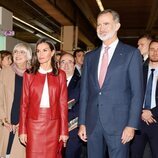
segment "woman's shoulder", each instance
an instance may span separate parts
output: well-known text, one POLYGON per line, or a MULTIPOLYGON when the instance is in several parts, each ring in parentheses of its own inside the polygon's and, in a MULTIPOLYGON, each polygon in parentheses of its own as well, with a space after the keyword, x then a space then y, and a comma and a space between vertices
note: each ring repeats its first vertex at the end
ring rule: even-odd
POLYGON ((3 73, 10 73, 8 72, 13 73, 14 73, 14 72, 11 66, 7 66, 9 67, 6 67, 2 69, 1 70, 0 72, 3 73))
POLYGON ((60 69, 59 70, 59 76, 58 74, 59 78, 66 80, 66 75, 64 71, 60 69))
POLYGON ((8 77, 8 75, 10 79, 11 76, 15 76, 15 72, 12 70, 11 66, 4 68, 0 70, 0 76, 6 77, 4 76, 8 77))
POLYGON ((33 78, 35 78, 33 77, 37 74, 31 73, 27 70, 26 70, 23 75, 23 76, 25 79, 29 79, 29 80, 33 78))
POLYGON ((60 69, 59 70, 59 75, 63 75, 61 76, 65 75, 64 76, 66 75, 64 71, 60 69))

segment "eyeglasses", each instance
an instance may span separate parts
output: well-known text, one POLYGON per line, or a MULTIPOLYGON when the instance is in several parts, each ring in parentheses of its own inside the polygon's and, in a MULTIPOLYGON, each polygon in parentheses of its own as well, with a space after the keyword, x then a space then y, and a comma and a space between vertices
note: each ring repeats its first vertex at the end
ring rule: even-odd
POLYGON ((19 50, 15 50, 14 52, 13 50, 13 54, 22 54, 22 55, 26 54, 26 51, 22 50, 18 51, 19 50))
POLYGON ((63 66, 67 64, 68 65, 73 65, 75 63, 73 61, 69 60, 70 61, 66 61, 62 60, 64 61, 60 61, 60 65, 63 66))

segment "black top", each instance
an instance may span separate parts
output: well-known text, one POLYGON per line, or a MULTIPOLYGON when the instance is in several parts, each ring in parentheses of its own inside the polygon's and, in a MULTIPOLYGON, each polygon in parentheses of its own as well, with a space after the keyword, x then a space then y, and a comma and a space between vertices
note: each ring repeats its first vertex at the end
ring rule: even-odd
POLYGON ((19 119, 20 107, 20 102, 21 94, 22 86, 23 78, 22 76, 18 76, 16 73, 15 78, 15 86, 14 95, 12 107, 11 112, 11 124, 14 124, 15 125, 19 123, 19 119))

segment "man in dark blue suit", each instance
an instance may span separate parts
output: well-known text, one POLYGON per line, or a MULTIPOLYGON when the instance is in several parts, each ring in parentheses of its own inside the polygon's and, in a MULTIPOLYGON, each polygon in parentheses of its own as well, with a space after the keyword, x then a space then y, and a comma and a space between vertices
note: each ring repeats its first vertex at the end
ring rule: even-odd
POLYGON ((75 59, 75 72, 74 73, 80 76, 81 76, 83 63, 84 59, 85 53, 82 49, 76 49, 73 54, 73 55, 75 59))
POLYGON ((157 150, 158 144, 158 83, 157 85, 158 79, 158 40, 152 40, 149 46, 149 64, 143 66, 144 76, 144 80, 145 94, 144 101, 141 118, 141 127, 139 131, 137 131, 134 139, 131 144, 131 158, 143 158, 143 155, 146 144, 149 143, 149 145, 151 149, 151 153, 153 158, 158 158, 158 154, 157 150), (153 70, 153 79, 151 84, 151 88, 150 99, 147 105, 146 106, 147 100, 148 96, 147 98, 148 92, 147 94, 150 77, 150 75, 153 70))
POLYGON ((69 108, 68 114, 69 126, 69 138, 66 147, 65 154, 65 158, 80 158, 81 148, 81 141, 78 136, 78 125, 79 107, 80 88, 80 76, 74 73, 75 67, 75 60, 72 54, 66 53, 62 55, 60 59, 60 68, 65 71, 67 79, 68 92, 69 108))
POLYGON ((120 27, 120 22, 118 13, 110 9, 107 9, 99 14, 97 20, 97 35, 103 42, 102 46, 95 50, 86 54, 84 62, 81 80, 80 107, 79 118, 79 122, 80 126, 78 134, 83 141, 87 141, 88 145, 88 158, 105 158, 104 154, 107 146, 110 158, 128 158, 129 155, 128 150, 129 146, 129 142, 133 139, 135 131, 139 126, 139 122, 143 97, 143 84, 142 61, 141 56, 139 50, 135 48, 128 45, 124 44, 118 40, 117 36, 117 32, 120 27))

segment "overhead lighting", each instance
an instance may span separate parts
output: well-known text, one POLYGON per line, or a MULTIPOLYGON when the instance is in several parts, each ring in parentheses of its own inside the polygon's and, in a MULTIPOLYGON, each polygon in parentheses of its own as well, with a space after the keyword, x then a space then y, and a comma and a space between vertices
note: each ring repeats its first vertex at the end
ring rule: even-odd
POLYGON ((14 16, 13 15, 13 19, 14 19, 30 27, 39 32, 52 39, 60 43, 61 43, 63 42, 54 37, 48 34, 34 26, 18 18, 14 16))
POLYGON ((102 0, 96 0, 98 6, 101 12, 102 10, 103 12, 104 8, 103 5, 101 1, 102 0))
POLYGON ((16 22, 14 22, 14 26, 15 25, 23 29, 24 30, 33 34, 34 32, 32 29, 28 28, 27 27, 16 22))

